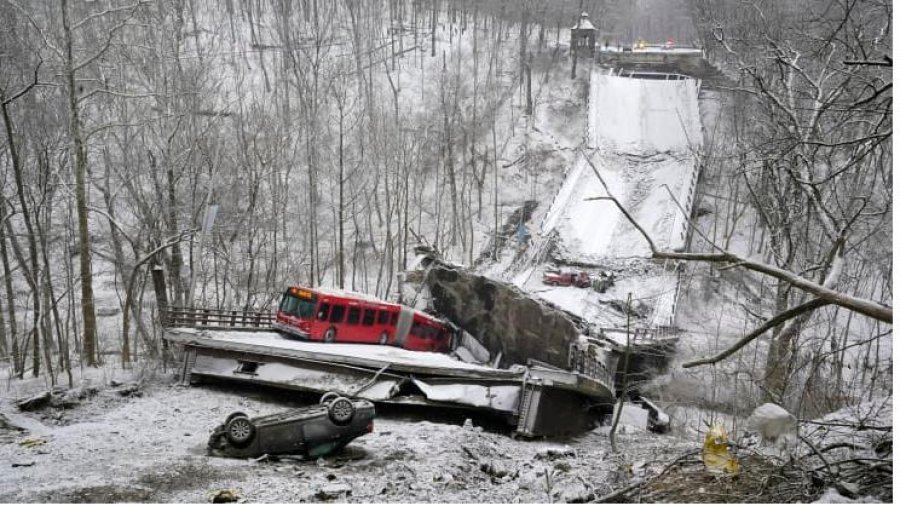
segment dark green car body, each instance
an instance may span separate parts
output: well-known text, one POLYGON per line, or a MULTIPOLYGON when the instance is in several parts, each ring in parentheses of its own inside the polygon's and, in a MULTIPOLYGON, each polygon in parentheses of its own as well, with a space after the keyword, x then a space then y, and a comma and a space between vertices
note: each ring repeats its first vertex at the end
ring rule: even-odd
POLYGON ((249 418, 242 413, 232 413, 224 423, 216 427, 209 439, 208 450, 210 455, 242 458, 252 458, 264 455, 292 455, 312 459, 331 453, 343 447, 354 439, 372 431, 375 414, 374 405, 366 400, 351 400, 344 397, 334 396, 327 402, 264 416, 249 418))

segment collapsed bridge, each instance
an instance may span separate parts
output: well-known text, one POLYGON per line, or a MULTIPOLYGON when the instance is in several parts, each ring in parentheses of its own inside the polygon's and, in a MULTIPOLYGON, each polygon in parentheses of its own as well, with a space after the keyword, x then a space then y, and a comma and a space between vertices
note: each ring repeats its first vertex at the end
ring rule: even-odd
MULTIPOLYGON (((319 393, 331 391, 384 404, 411 405, 489 413, 505 420, 521 436, 572 434, 592 428, 599 416, 609 413, 622 386, 657 366, 652 357, 661 355, 658 346, 636 346, 629 352, 630 360, 624 360, 624 350, 609 342, 583 336, 565 313, 541 301, 524 296, 513 287, 432 261, 427 284, 437 307, 484 343, 493 365, 463 361, 446 354, 409 350, 385 345, 330 343, 290 339, 273 330, 273 314, 254 311, 172 308, 161 311, 165 341, 182 351, 181 383, 188 384, 206 380, 243 382, 290 390, 319 393), (479 286, 495 310, 486 312, 468 308, 476 318, 465 319, 451 304, 454 296, 484 305, 485 301, 466 295, 465 286, 479 286), (514 325, 515 314, 532 313, 533 319, 514 325)), ((476 339, 471 335, 464 334, 464 340, 476 339)))
POLYGON ((576 433, 591 428, 593 419, 613 402, 615 396, 607 383, 597 378, 545 364, 534 363, 503 369, 463 362, 444 354, 411 351, 389 346, 311 342, 287 339, 271 330, 272 319, 253 312, 200 309, 174 309, 166 311, 164 339, 182 350, 181 380, 185 385, 204 380, 227 380, 309 392, 333 391, 381 403, 414 405, 482 411, 503 417, 521 435, 528 436, 576 433))
MULTIPOLYGON (((624 328, 618 320, 587 313, 586 296, 569 288, 546 289, 532 276, 540 266, 528 265, 513 284, 496 281, 434 260, 421 281, 428 287, 435 309, 455 322, 490 353, 492 366, 461 361, 445 355, 364 344, 339 344, 290 340, 272 331, 272 314, 187 308, 162 310, 165 340, 183 350, 182 381, 187 384, 202 379, 230 380, 309 392, 333 391, 386 404, 420 405, 488 412, 503 417, 522 435, 551 435, 578 432, 590 427, 595 416, 611 411, 616 394, 635 394, 629 386, 665 367, 674 342, 659 335, 672 327, 679 288, 677 265, 656 266, 649 258, 642 236, 625 222, 611 202, 593 198, 606 195, 619 197, 638 221, 646 224, 657 245, 675 250, 685 249, 689 240, 687 223, 700 170, 691 152, 702 140, 698 106, 699 82, 691 79, 631 79, 602 68, 593 70, 586 139, 590 150, 578 159, 540 223, 541 240, 529 252, 534 263, 544 261, 549 254, 556 263, 594 265, 644 269, 652 292, 641 297, 655 302, 643 329, 624 328), (577 321, 611 322, 599 334, 577 321), (628 339, 628 349, 609 335, 616 332, 644 339, 628 339), (552 237, 554 248, 544 248, 552 237)), ((612 307, 609 294, 590 294, 596 308, 612 307)), ((530 220, 532 209, 523 209, 518 221, 530 220)), ((611 289, 632 292, 633 286, 611 289)))

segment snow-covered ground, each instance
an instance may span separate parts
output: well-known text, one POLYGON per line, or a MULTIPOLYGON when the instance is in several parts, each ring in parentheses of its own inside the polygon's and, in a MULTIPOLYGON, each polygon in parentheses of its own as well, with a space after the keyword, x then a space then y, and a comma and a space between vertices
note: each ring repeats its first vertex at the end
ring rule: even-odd
POLYGON ((647 437, 647 432, 628 425, 619 436, 619 444, 626 454, 612 455, 607 437, 608 427, 602 427, 578 437, 555 441, 517 441, 504 434, 483 430, 477 416, 474 424, 464 423, 465 416, 431 412, 429 421, 389 414, 377 417, 374 432, 359 438, 338 454, 315 462, 260 462, 206 456, 207 435, 233 411, 243 411, 254 417, 298 406, 311 399, 247 388, 234 391, 213 387, 196 388, 176 386, 167 381, 150 382, 140 397, 122 398, 101 385, 101 392, 77 408, 43 416, 16 413, 8 397, 0 401, 0 412, 14 423, 30 428, 27 434, 4 433, 6 444, 0 444, 0 459, 6 467, 0 475, 0 494, 7 502, 210 502, 210 492, 225 488, 237 490, 245 501, 290 503, 323 500, 330 490, 344 490, 348 493, 334 498, 341 502, 567 502, 605 494, 625 479, 639 477, 624 471, 639 460, 647 473, 664 465, 672 452, 696 447, 696 443, 669 436, 647 437), (16 443, 34 438, 44 441, 30 448, 16 443))
MULTIPOLYGON (((209 502, 213 491, 233 489, 247 502, 282 503, 335 501, 371 503, 448 502, 510 503, 580 502, 601 496, 661 471, 677 458, 700 450, 706 425, 726 420, 729 434, 737 441, 747 420, 689 410, 673 413, 673 435, 652 435, 625 416, 617 434, 619 453, 612 452, 607 425, 576 437, 552 440, 517 440, 492 428, 497 425, 470 413, 431 411, 410 414, 379 405, 374 431, 355 440, 342 451, 317 461, 231 459, 206 456, 206 442, 211 431, 235 410, 257 417, 316 402, 311 397, 251 387, 225 386, 184 387, 175 384, 171 374, 148 374, 139 395, 124 397, 105 384, 112 377, 127 381, 131 374, 118 370, 92 369, 80 383, 99 391, 70 409, 49 408, 35 413, 20 413, 11 402, 44 389, 41 379, 19 382, 0 399, 0 494, 6 502, 209 502), (4 421, 28 430, 23 432, 10 431, 4 421)), ((876 461, 891 422, 892 401, 880 399, 803 424, 799 433, 821 447, 843 444, 848 457, 876 461), (868 430, 853 429, 863 422, 868 430)), ((799 444, 796 451, 817 466, 818 457, 799 444)), ((847 498, 828 490, 822 501, 836 502, 847 498)), ((865 502, 877 502, 876 493, 864 488, 865 502)), ((722 489, 697 490, 708 500, 722 489)), ((687 463, 700 466, 697 454, 687 463)), ((834 461, 838 452, 832 449, 827 455, 834 461)), ((689 472, 684 479, 698 479, 689 472)))

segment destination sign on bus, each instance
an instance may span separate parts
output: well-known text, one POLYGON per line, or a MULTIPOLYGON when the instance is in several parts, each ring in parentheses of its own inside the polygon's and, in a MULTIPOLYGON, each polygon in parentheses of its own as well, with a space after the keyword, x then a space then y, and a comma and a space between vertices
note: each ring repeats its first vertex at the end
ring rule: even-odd
POLYGON ((300 298, 307 299, 312 299, 312 293, 307 290, 303 290, 295 287, 291 287, 290 292, 291 294, 300 298))

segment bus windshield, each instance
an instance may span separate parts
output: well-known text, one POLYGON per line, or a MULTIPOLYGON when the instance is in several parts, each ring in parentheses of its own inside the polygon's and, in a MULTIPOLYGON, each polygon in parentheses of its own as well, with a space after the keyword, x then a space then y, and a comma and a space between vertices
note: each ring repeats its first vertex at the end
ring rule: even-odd
POLYGON ((304 319, 311 318, 314 313, 316 303, 315 299, 302 299, 286 293, 280 305, 280 310, 290 315, 304 319))

